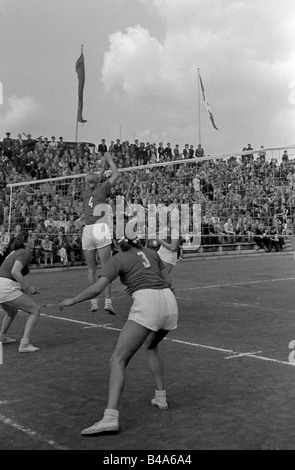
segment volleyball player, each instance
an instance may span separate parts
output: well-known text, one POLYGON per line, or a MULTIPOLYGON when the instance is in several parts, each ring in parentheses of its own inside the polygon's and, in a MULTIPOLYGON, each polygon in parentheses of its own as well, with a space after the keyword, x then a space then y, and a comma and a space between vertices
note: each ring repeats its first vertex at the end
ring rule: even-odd
POLYGON ((177 254, 180 242, 178 223, 177 225, 176 223, 174 228, 173 220, 171 223, 171 216, 169 217, 167 226, 165 238, 157 238, 157 242, 161 245, 158 251, 159 256, 163 262, 168 272, 171 273, 172 269, 177 263, 177 254))
MULTIPOLYGON (((88 273, 88 282, 90 286, 96 282, 96 258, 98 254, 102 268, 111 256, 112 235, 105 216, 108 193, 111 187, 118 178, 119 173, 110 153, 108 151, 104 156, 104 165, 107 164, 112 171, 112 175, 108 180, 101 184, 101 180, 105 169, 105 165, 99 175, 93 172, 86 173, 86 190, 83 195, 83 206, 85 218, 85 225, 82 236, 82 247, 84 252, 88 273)), ((105 296, 105 304, 104 309, 111 314, 116 314, 112 305, 111 294, 111 283, 106 287, 105 296)), ((98 311, 98 300, 94 297, 91 301, 91 311, 98 311)))
POLYGON ((0 267, 0 304, 5 313, 0 330, 0 341, 4 344, 16 343, 15 339, 6 335, 19 309, 29 314, 29 316, 25 324, 24 333, 19 346, 19 352, 22 353, 34 352, 40 349, 35 347, 29 342, 38 320, 42 308, 34 302, 28 295, 38 294, 37 289, 29 284, 26 280, 24 276, 29 273, 30 252, 25 247, 25 242, 28 234, 19 233, 15 238, 11 246, 11 250, 0 267))
POLYGON ((151 403, 162 410, 168 409, 164 380, 163 363, 157 346, 169 332, 177 327, 178 311, 176 299, 171 289, 172 281, 156 251, 142 246, 139 239, 131 240, 125 238, 117 244, 119 252, 108 261, 102 269, 100 277, 97 282, 72 298, 66 299, 60 303, 60 310, 64 308, 97 296, 115 279, 119 276, 122 283, 126 286, 133 299, 133 303, 127 320, 121 332, 116 346, 111 358, 111 366, 107 406, 102 419, 89 428, 84 430, 80 433, 85 436, 96 434, 119 431, 119 408, 120 400, 125 384, 125 370, 130 360, 140 347, 145 343, 149 367, 152 373, 156 390, 151 403))

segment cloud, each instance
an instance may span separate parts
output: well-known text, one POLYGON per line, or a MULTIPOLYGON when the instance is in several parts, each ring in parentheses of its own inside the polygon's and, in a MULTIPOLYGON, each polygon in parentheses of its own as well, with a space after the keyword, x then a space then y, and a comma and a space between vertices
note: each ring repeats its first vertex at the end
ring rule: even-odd
POLYGON ((163 27, 159 38, 152 36, 150 31, 139 25, 129 27, 123 32, 116 32, 109 37, 110 47, 105 54, 102 72, 102 82, 107 93, 116 92, 132 100, 135 105, 140 103, 140 99, 148 99, 150 110, 154 104, 157 111, 164 109, 167 128, 172 119, 174 128, 182 129, 196 119, 197 91, 197 67, 200 70, 212 112, 218 127, 227 132, 233 129, 240 133, 239 139, 244 138, 242 134, 253 132, 254 119, 259 131, 259 115, 264 127, 269 121, 270 137, 273 137, 273 116, 286 116, 286 112, 280 111, 288 104, 289 82, 295 78, 294 70, 295 56, 295 4, 294 0, 286 0, 282 2, 278 0, 251 0, 184 0, 137 0, 145 5, 151 15, 155 15, 161 20, 163 27), (235 125, 240 120, 240 129, 235 125), (175 121, 177 115, 178 127, 175 121))
POLYGON ((18 132, 18 128, 34 118, 38 114, 39 106, 36 102, 32 97, 25 95, 27 96, 22 97, 12 96, 6 99, 8 100, 3 99, 3 104, 1 105, 2 111, 0 118, 0 126, 2 129, 6 129, 11 132, 18 132))
POLYGON ((110 36, 110 49, 105 55, 102 71, 102 80, 107 92, 118 86, 129 96, 136 97, 143 95, 155 96, 168 94, 177 95, 181 90, 182 86, 180 81, 181 75, 179 68, 172 54, 167 53, 167 44, 163 45, 154 37, 150 35, 149 31, 139 25, 132 27, 128 27, 125 34, 119 32, 115 33, 110 36))
POLYGON ((230 0, 154 0, 138 0, 154 9, 165 23, 166 34, 161 42, 139 25, 127 28, 126 33, 118 32, 111 35, 109 51, 105 53, 102 75, 102 80, 107 91, 117 87, 130 96, 136 97, 147 94, 167 96, 188 101, 191 94, 197 66, 212 80, 218 70, 224 80, 226 75, 230 84, 235 77, 242 81, 255 80, 263 67, 265 72, 273 72, 273 68, 278 63, 285 69, 289 69, 294 59, 295 33, 291 26, 295 15, 295 2, 271 0, 266 5, 264 0, 244 1, 230 0))

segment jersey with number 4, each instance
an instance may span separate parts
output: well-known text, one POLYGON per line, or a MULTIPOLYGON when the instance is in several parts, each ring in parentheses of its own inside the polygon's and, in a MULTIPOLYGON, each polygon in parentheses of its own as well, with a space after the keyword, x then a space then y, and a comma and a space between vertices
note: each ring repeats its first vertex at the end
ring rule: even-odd
POLYGON ((139 290, 146 289, 164 289, 168 287, 167 284, 161 276, 161 270, 165 269, 163 262, 155 251, 145 247, 141 249, 131 249, 125 252, 119 252, 111 258, 101 270, 100 276, 108 278, 111 282, 118 276, 120 276, 121 283, 127 286, 128 290, 131 294, 139 290))
POLYGON ((108 180, 100 185, 92 191, 86 190, 83 195, 83 207, 85 218, 85 224, 90 225, 94 224, 99 221, 99 215, 94 215, 94 211, 95 207, 101 205, 106 204, 108 194, 110 189, 112 185, 108 180))

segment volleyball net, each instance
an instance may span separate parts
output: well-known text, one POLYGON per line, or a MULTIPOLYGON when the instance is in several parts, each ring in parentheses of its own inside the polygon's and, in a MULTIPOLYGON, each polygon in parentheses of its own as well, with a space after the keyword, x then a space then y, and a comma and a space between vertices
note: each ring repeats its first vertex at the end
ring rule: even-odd
MULTIPOLYGON (((201 244, 234 242, 234 235, 249 239, 259 224, 269 225, 277 222, 282 235, 294 235, 295 191, 295 145, 284 147, 263 148, 234 154, 227 154, 149 164, 119 169, 120 177, 111 189, 106 206, 97 209, 99 221, 107 221, 116 239, 132 232, 146 240, 155 240, 171 224, 175 236, 179 235, 185 243, 197 248, 201 244), (233 233, 230 240, 230 231, 231 224, 233 233)), ((16 226, 22 230, 44 234, 44 227, 51 225, 53 232, 57 232, 62 226, 67 234, 83 228, 83 217, 82 196, 85 189, 85 174, 65 176, 42 180, 25 181, 7 185, 4 206, 3 222, 11 233, 15 232, 16 226)), ((105 173, 105 180, 110 175, 108 169, 105 173)))

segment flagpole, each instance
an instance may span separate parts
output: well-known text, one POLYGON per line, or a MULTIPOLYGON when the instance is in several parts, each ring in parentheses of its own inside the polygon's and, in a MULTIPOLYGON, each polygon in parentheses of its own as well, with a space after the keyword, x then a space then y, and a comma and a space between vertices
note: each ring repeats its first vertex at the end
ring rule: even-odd
MULTIPOLYGON (((76 130, 75 137, 75 141, 77 144, 78 136, 78 120, 76 120, 76 130)), ((78 115, 78 110, 77 113, 78 115)))
POLYGON ((201 121, 200 104, 200 80, 199 67, 198 70, 198 110, 199 128, 199 144, 201 144, 201 121))
MULTIPOLYGON (((77 112, 76 125, 75 140, 76 144, 78 140, 78 120, 79 104, 79 95, 78 97, 77 112)), ((83 43, 81 46, 81 55, 83 52, 83 43)))

